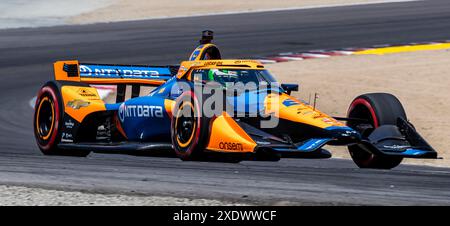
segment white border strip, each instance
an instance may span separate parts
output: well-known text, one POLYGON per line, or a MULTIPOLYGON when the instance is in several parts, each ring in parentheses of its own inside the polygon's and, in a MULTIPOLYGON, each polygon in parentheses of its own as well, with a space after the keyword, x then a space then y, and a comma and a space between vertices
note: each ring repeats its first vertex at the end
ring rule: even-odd
MULTIPOLYGON (((351 3, 337 4, 319 5, 313 6, 289 7, 283 8, 258 9, 253 10, 231 11, 197 14, 190 15, 172 16, 150 17, 144 18, 126 19, 120 20, 91 22, 85 23, 78 23, 81 24, 89 24, 106 23, 125 22, 136 21, 153 20, 170 19, 174 19, 196 17, 214 16, 227 15, 244 14, 253 13, 276 12, 285 11, 302 10, 322 8, 345 7, 353 6, 370 5, 376 4, 395 3, 416 2, 425 0, 375 0, 368 2, 351 3)), ((77 25, 76 23, 71 25, 77 25)))

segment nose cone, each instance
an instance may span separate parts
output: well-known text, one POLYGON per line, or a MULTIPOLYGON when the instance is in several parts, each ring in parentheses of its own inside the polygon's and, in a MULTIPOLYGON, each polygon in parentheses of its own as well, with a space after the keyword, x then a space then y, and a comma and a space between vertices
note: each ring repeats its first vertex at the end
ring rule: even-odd
POLYGON ((333 139, 335 139, 335 143, 340 144, 346 144, 353 143, 357 142, 361 140, 361 135, 356 131, 351 128, 346 126, 342 127, 338 126, 333 126, 325 128, 333 139))

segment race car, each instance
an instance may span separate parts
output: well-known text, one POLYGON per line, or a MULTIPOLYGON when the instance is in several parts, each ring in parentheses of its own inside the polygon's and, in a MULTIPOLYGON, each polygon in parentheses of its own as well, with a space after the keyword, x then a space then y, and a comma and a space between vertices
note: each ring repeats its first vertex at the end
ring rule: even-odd
POLYGON ((353 100, 345 117, 332 117, 318 110, 311 104, 291 96, 291 92, 298 91, 298 84, 279 84, 259 61, 240 59, 222 59, 219 48, 212 43, 213 31, 204 31, 199 45, 192 53, 188 61, 183 61, 180 65, 156 66, 88 64, 75 61, 58 61, 54 63, 55 79, 46 83, 38 92, 35 107, 33 126, 38 147, 46 155, 86 156, 91 152, 137 154, 164 152, 174 154, 183 160, 238 162, 244 160, 277 161, 281 158, 331 158, 331 153, 325 149, 324 145, 346 145, 356 165, 362 168, 390 169, 399 165, 404 158, 437 158, 437 153, 419 134, 408 120, 402 105, 395 96, 385 93, 373 93, 360 95, 353 100), (115 85, 117 92, 114 103, 108 103, 101 99, 95 85, 115 85), (154 87, 145 95, 139 95, 143 86, 154 87))

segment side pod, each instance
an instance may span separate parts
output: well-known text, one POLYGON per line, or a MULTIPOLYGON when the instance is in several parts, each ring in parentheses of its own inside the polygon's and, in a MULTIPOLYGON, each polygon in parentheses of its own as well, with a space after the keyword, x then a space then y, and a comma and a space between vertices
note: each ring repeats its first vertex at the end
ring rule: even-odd
POLYGON ((210 138, 207 147, 208 150, 222 152, 249 153, 254 152, 256 145, 255 141, 238 125, 236 121, 225 112, 223 114, 217 117, 212 121, 210 129, 210 138))

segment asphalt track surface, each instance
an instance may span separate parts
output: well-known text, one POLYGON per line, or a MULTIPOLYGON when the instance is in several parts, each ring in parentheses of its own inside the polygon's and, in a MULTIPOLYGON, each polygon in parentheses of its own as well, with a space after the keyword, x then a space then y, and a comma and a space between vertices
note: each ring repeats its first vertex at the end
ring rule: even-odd
POLYGON ((206 28, 215 29, 218 43, 225 57, 253 57, 281 52, 348 47, 361 47, 387 43, 394 44, 450 39, 450 2, 446 0, 429 1, 288 11, 157 20, 76 26, 65 26, 45 28, 1 30, 0 36, 0 183, 41 187, 68 190, 82 190, 96 192, 165 195, 199 198, 210 198, 259 204, 301 204, 319 205, 323 204, 402 205, 450 205, 450 169, 414 166, 401 166, 391 171, 358 169, 350 160, 313 160, 285 159, 279 162, 243 162, 239 164, 192 162, 183 162, 175 158, 93 154, 87 158, 49 157, 41 155, 36 145, 32 131, 32 110, 28 103, 44 82, 52 78, 52 61, 67 59, 78 59, 84 62, 135 64, 171 64, 186 59, 198 40, 200 31, 206 28))

